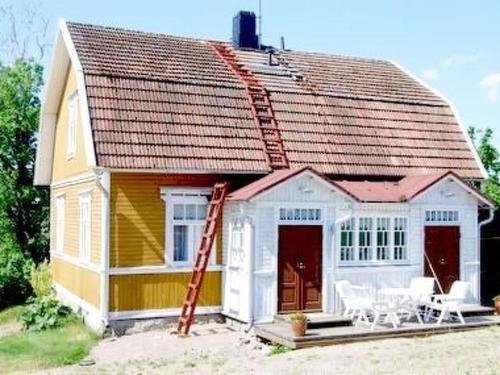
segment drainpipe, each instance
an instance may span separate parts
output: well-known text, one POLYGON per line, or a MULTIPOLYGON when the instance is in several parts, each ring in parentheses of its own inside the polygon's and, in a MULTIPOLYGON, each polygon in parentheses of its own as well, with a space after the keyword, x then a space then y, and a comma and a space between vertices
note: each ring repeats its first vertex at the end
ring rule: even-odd
POLYGON ((110 175, 109 171, 103 168, 94 168, 93 171, 96 185, 102 191, 101 214, 101 267, 100 290, 100 314, 104 327, 108 326, 109 297, 109 241, 110 219, 110 175))
POLYGON ((477 258, 479 262, 479 268, 480 266, 479 272, 478 289, 478 293, 479 303, 481 300, 481 267, 480 263, 481 259, 481 229, 483 226, 488 224, 492 222, 494 218, 494 214, 495 208, 491 207, 489 207, 489 217, 482 221, 478 223, 477 244, 477 258))

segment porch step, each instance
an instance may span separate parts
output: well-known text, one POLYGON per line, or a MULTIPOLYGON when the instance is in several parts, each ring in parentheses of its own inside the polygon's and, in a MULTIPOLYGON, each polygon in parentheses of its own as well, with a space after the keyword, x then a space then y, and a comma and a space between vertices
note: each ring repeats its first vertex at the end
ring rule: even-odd
MULTIPOLYGON (((350 318, 335 314, 323 313, 322 311, 317 313, 306 313, 308 320, 308 329, 313 329, 333 327, 339 327, 352 326, 353 322, 350 318)), ((291 323, 290 318, 292 314, 278 314, 273 317, 273 321, 276 323, 291 323)))
POLYGON ((475 305, 464 305, 462 308, 462 314, 464 317, 479 316, 492 315, 496 312, 494 308, 489 306, 475 305))

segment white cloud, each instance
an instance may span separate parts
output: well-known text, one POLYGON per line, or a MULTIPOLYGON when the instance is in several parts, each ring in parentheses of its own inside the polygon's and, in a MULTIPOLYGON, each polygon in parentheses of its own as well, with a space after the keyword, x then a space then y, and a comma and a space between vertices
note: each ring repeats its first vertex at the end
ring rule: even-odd
POLYGON ((438 70, 434 68, 429 68, 422 71, 421 75, 424 79, 432 81, 434 80, 438 80, 440 75, 438 70))
POLYGON ((469 65, 478 62, 482 56, 479 52, 474 54, 463 54, 451 55, 443 59, 437 63, 435 67, 431 67, 424 70, 421 74, 422 78, 429 80, 438 80, 443 73, 454 67, 469 65))
POLYGON ((479 85, 486 90, 487 97, 490 101, 495 102, 499 99, 500 95, 500 73, 495 73, 484 76, 481 80, 479 85))

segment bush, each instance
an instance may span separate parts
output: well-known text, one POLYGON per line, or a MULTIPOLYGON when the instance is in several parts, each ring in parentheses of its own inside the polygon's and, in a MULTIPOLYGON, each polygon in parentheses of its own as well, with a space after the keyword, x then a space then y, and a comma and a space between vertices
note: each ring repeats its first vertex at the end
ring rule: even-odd
POLYGON ((30 270, 32 263, 30 259, 25 258, 18 248, 12 242, 7 240, 0 244, 0 309, 11 305, 24 303, 31 294, 32 290, 29 280, 30 270))
POLYGON ((34 265, 32 266, 30 274, 30 283, 36 298, 42 298, 48 296, 52 296, 52 275, 49 263, 45 260, 36 266, 34 265))
POLYGON ((72 315, 71 310, 67 307, 61 304, 56 300, 50 296, 43 296, 45 297, 31 299, 30 303, 26 308, 26 309, 20 316, 20 320, 24 329, 30 331, 39 331, 62 326, 72 315))

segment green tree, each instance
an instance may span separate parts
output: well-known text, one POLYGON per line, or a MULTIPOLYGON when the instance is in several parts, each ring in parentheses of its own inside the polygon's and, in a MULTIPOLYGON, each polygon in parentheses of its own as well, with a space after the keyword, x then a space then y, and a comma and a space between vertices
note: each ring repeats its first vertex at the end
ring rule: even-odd
POLYGON ((33 187, 34 165, 36 145, 36 138, 40 108, 39 94, 42 86, 42 67, 32 60, 17 59, 11 66, 0 66, 0 234, 3 239, 10 239, 5 243, 14 243, 25 258, 31 258, 37 263, 48 256, 48 235, 49 197, 48 188, 33 187))
POLYGON ((493 144, 493 130, 489 128, 482 130, 470 126, 468 130, 469 135, 488 174, 489 178, 483 187, 483 192, 500 207, 500 152, 493 144))

